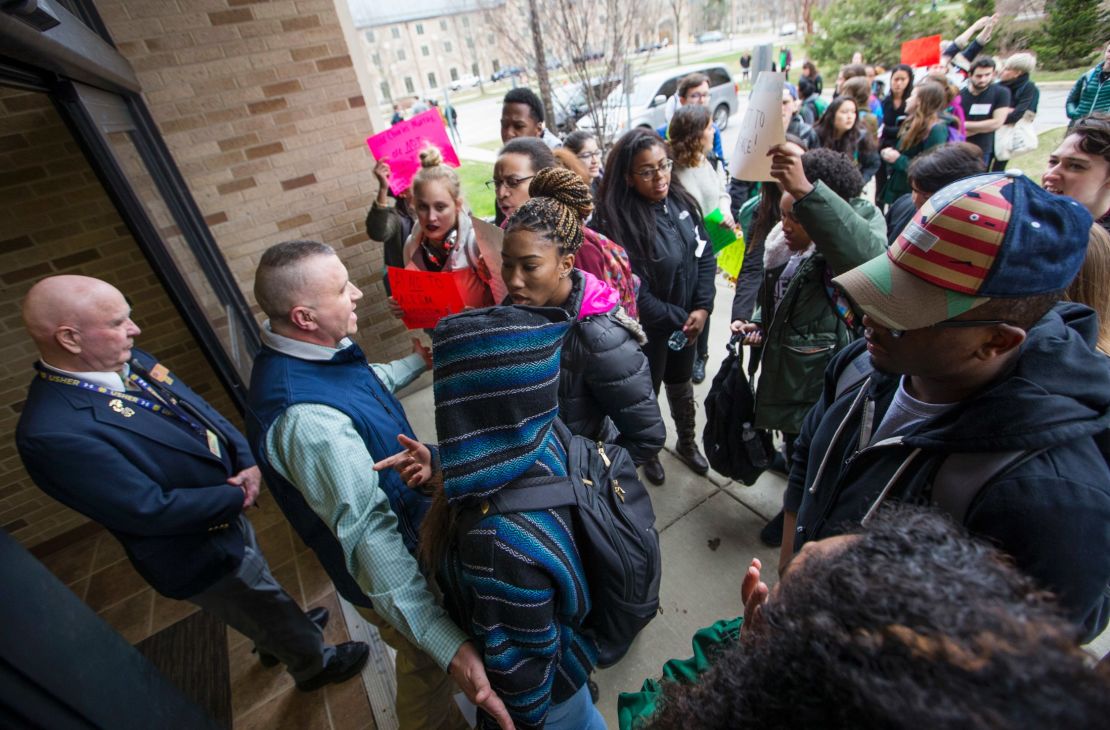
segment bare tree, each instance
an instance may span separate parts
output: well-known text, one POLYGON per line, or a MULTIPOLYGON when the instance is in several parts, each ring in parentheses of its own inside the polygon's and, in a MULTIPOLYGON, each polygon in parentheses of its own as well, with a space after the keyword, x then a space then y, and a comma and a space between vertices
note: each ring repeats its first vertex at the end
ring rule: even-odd
POLYGON ((675 27, 674 31, 676 48, 676 64, 681 65, 682 61, 681 56, 682 22, 686 7, 686 0, 668 0, 675 23, 675 27))
POLYGON ((544 36, 540 23, 540 17, 538 7, 538 0, 528 0, 529 12, 529 19, 534 53, 536 74, 540 89, 540 95, 545 109, 550 112, 554 111, 550 81, 548 72, 544 41, 544 36))

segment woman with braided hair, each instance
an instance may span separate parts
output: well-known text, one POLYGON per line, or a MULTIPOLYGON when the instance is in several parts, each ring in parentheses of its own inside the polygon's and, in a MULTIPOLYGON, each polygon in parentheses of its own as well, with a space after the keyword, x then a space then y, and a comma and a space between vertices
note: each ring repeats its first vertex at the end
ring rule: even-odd
MULTIPOLYGON (((496 194, 499 217, 496 222, 504 228, 509 217, 531 197, 530 187, 524 183, 534 179, 539 171, 546 168, 559 166, 559 162, 548 146, 536 138, 521 137, 511 140, 500 150, 494 169, 494 177, 490 182, 496 194)), ((585 187, 585 195, 578 191, 579 201, 571 206, 586 211, 582 220, 584 241, 575 258, 575 267, 592 274, 615 289, 620 297, 620 303, 632 318, 639 317, 636 301, 639 280, 633 274, 627 253, 622 246, 584 225, 592 210, 591 192, 585 187)))
POLYGON ((502 254, 502 274, 512 304, 563 308, 569 313, 573 324, 566 335, 562 346, 559 392, 559 416, 572 432, 595 440, 617 443, 626 448, 637 465, 654 458, 664 443, 665 430, 652 386, 650 370, 640 345, 647 341, 641 326, 624 311, 616 291, 591 273, 576 268, 576 257, 586 241, 581 221, 592 209, 588 186, 578 175, 564 168, 552 167, 540 170, 530 183, 530 199, 518 208, 507 223, 502 254))

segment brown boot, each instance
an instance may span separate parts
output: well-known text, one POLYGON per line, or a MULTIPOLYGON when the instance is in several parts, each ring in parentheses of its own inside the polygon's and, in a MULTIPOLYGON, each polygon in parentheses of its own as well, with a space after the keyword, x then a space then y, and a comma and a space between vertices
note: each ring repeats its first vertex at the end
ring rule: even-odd
POLYGON ((698 448, 697 443, 695 419, 695 403, 692 383, 688 381, 680 384, 665 384, 672 417, 676 427, 677 437, 676 454, 695 474, 706 475, 709 469, 709 464, 698 448))

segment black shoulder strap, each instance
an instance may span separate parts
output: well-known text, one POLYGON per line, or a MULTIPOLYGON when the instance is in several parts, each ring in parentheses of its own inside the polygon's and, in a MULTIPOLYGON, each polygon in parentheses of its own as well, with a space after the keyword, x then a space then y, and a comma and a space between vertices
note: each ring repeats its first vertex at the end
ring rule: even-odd
POLYGON ((959 525, 964 523, 971 503, 986 484, 1043 451, 1039 450, 1023 450, 1000 452, 975 452, 950 454, 944 459, 933 478, 932 489, 932 502, 951 516, 959 525))

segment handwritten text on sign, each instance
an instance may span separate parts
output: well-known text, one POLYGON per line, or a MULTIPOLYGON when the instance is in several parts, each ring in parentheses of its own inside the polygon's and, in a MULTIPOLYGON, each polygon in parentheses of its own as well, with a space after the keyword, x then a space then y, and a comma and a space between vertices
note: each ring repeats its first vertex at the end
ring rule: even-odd
POLYGON ((786 141, 782 118, 782 102, 785 78, 783 73, 760 72, 740 128, 740 132, 730 160, 730 170, 735 178, 746 181, 770 181, 771 158, 767 154, 772 147, 786 141))
POLYGON ((445 163, 454 167, 459 167, 460 161, 448 138, 442 117, 437 109, 433 108, 397 124, 382 132, 368 138, 367 142, 375 159, 387 158, 391 173, 390 188, 394 195, 398 195, 408 188, 420 167, 419 153, 429 143, 440 149, 445 163))
POLYGON ((442 317, 462 311, 464 305, 456 280, 461 275, 466 275, 466 271, 432 272, 389 267, 388 276, 392 295, 397 301, 403 312, 402 320, 408 329, 433 328, 442 317))

